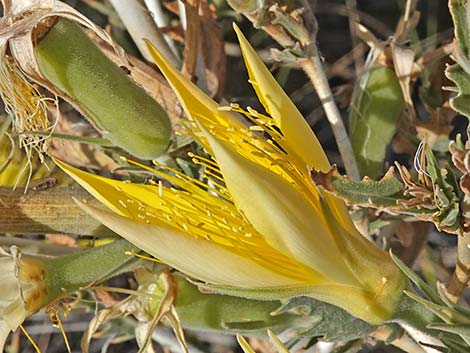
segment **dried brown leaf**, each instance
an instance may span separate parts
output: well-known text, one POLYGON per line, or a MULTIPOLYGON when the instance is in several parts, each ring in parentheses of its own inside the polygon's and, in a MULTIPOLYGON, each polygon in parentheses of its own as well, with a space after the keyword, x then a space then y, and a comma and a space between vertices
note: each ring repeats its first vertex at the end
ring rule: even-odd
POLYGON ((226 73, 226 58, 222 31, 216 20, 215 5, 211 4, 209 5, 206 0, 202 0, 200 5, 201 25, 200 39, 202 52, 202 57, 204 62, 207 86, 210 95, 217 100, 220 98, 224 86, 226 73))
POLYGON ((197 61, 199 56, 199 42, 201 26, 200 25, 199 8, 200 0, 185 0, 184 2, 186 19, 185 44, 184 51, 184 61, 182 70, 183 74, 192 80, 194 79, 197 61))

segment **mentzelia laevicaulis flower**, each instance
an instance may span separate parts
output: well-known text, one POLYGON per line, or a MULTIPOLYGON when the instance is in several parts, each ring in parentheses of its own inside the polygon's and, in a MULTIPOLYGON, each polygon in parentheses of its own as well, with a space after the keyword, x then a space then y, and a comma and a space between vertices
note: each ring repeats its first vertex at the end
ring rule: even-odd
POLYGON ((309 168, 325 171, 331 167, 317 139, 297 109, 274 79, 240 31, 236 28, 252 85, 269 116, 265 116, 250 109, 246 112, 234 106, 230 111, 221 108, 175 69, 154 49, 148 46, 158 66, 171 84, 184 108, 199 141, 211 155, 212 159, 194 156, 194 162, 203 165, 210 181, 207 185, 163 166, 151 171, 172 183, 175 187, 144 185, 115 181, 83 172, 59 162, 62 168, 113 212, 102 210, 80 202, 81 207, 110 228, 149 253, 184 273, 219 288, 237 288, 242 295, 263 298, 281 298, 305 295, 342 307, 352 314, 372 323, 379 323, 390 318, 400 301, 404 280, 388 254, 363 238, 354 227, 344 204, 330 195, 323 194, 309 179, 309 168), (251 127, 242 123, 236 112, 243 114, 253 122, 251 127))

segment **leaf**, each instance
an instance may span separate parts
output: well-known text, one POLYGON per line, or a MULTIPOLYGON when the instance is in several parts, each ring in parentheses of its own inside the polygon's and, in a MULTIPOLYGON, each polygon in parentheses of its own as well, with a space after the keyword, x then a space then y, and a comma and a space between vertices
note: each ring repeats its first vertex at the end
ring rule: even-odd
POLYGON ((449 0, 449 8, 454 24, 454 32, 456 41, 458 46, 460 50, 466 57, 470 57, 470 33, 468 30, 470 23, 470 2, 463 0, 449 0))
POLYGON ((376 179, 382 175, 386 149, 395 133, 400 115, 405 107, 405 103, 399 81, 394 71, 384 66, 374 66, 366 73, 356 85, 351 106, 349 130, 351 142, 361 175, 376 179))
POLYGON ((404 185, 393 175, 394 170, 390 169, 382 179, 378 181, 374 181, 367 178, 361 181, 354 181, 345 176, 341 176, 334 165, 329 172, 325 173, 313 171, 310 173, 315 184, 321 186, 327 191, 339 197, 352 204, 359 205, 366 207, 393 207, 397 205, 397 201, 403 197, 403 193, 405 189, 404 185))
POLYGON ((466 343, 466 344, 470 346, 470 325, 468 324, 431 324, 427 327, 455 334, 461 337, 466 343))
POLYGON ((456 47, 454 53, 456 64, 448 67, 445 72, 447 77, 454 82, 457 87, 458 95, 450 100, 451 107, 458 112, 470 118, 470 37, 468 29, 470 25, 470 3, 462 0, 449 0, 449 7, 454 23, 454 30, 456 43, 456 47))
POLYGON ((450 349, 446 352, 453 353, 468 353, 469 349, 468 345, 462 342, 455 339, 450 339, 446 337, 442 339, 442 342, 450 349))
POLYGON ((455 234, 461 234, 462 230, 459 221, 460 213, 459 198, 454 190, 458 190, 457 183, 453 174, 450 170, 442 169, 438 166, 437 161, 430 150, 426 152, 426 172, 421 173, 417 181, 413 180, 406 167, 396 164, 402 180, 398 180, 394 175, 395 168, 390 168, 382 179, 378 181, 374 181, 367 177, 360 181, 353 180, 339 174, 335 166, 325 173, 311 170, 311 176, 314 183, 334 195, 355 206, 374 208, 396 215, 408 215, 420 220, 434 223, 438 229, 455 234))
POLYGON ((205 66, 206 81, 208 90, 211 96, 216 100, 220 98, 224 88, 226 72, 226 59, 222 29, 218 24, 215 6, 214 2, 209 4, 206 0, 201 0, 200 7, 201 16, 200 40, 202 51, 202 56, 205 66))
POLYGON ((431 149, 427 148, 425 153, 426 155, 426 172, 430 175, 434 191, 436 205, 439 211, 436 214, 437 220, 436 224, 440 227, 460 228, 459 219, 460 210, 459 197, 456 193, 459 189, 456 179, 453 173, 450 169, 446 169, 440 168, 438 162, 431 149))

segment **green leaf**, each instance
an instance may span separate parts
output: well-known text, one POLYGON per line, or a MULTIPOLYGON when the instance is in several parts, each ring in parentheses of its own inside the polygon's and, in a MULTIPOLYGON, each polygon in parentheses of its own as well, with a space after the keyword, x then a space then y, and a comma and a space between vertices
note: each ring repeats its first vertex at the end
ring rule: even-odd
POLYGON ((403 110, 406 106, 398 79, 394 71, 384 66, 374 66, 361 78, 356 86, 351 105, 351 110, 349 120, 349 129, 351 142, 361 175, 376 179, 382 175, 386 149, 396 131, 398 121, 403 110))
POLYGON ((449 0, 449 8, 454 24, 454 32, 455 36, 458 46, 461 51, 467 58, 470 57, 470 31, 468 30, 470 25, 470 3, 465 0, 449 0))
POLYGON ((361 181, 354 181, 345 176, 340 175, 335 166, 327 173, 312 171, 311 176, 316 185, 322 186, 327 191, 343 199, 352 204, 359 205, 366 207, 396 207, 398 199, 403 198, 404 186, 393 174, 393 169, 390 169, 382 179, 378 181, 371 180, 367 178, 361 181))
POLYGON ((440 168, 437 161, 430 150, 426 150, 426 171, 417 181, 413 180, 407 169, 397 164, 403 183, 394 176, 394 168, 390 168, 382 179, 378 181, 374 181, 366 177, 361 181, 352 180, 345 176, 340 175, 334 165, 327 173, 311 171, 311 177, 315 184, 320 186, 328 192, 355 206, 380 209, 394 215, 411 216, 422 221, 433 222, 439 230, 443 230, 450 233, 461 234, 459 196, 455 193, 458 188, 454 175, 450 170, 440 168))
POLYGON ((455 181, 455 178, 451 170, 441 168, 431 149, 427 147, 426 152, 426 172, 430 175, 433 186, 435 199, 435 203, 439 211, 433 216, 437 218, 436 223, 438 227, 447 227, 453 229, 460 228, 460 223, 459 216, 460 212, 459 195, 455 194, 459 190, 455 181))
POLYGON ((450 339, 446 337, 442 339, 442 342, 450 349, 446 352, 453 353, 468 353, 469 351, 469 346, 463 342, 459 341, 455 339, 450 339))
POLYGON ((450 106, 456 111, 470 118, 470 37, 470 3, 463 0, 449 0, 449 7, 454 23, 454 30, 457 47, 454 54, 457 64, 448 67, 445 72, 447 77, 454 82, 457 87, 458 95, 450 100, 450 106))
POLYGON ((455 334, 461 337, 466 343, 470 348, 470 325, 468 324, 431 324, 427 327, 434 329, 455 334))

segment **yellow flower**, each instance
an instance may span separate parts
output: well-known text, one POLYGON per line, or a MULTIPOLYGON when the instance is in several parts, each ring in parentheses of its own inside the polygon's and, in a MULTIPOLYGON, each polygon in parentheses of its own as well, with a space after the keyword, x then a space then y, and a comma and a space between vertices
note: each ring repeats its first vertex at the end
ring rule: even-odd
POLYGON ((186 274, 221 288, 239 290, 241 295, 263 298, 278 298, 305 295, 342 307, 354 315, 372 323, 380 323, 391 316, 400 300, 405 281, 387 253, 371 244, 357 232, 343 202, 318 190, 309 177, 310 168, 325 171, 331 166, 318 140, 297 109, 272 76, 237 27, 236 29, 252 85, 270 117, 251 110, 244 111, 234 105, 230 111, 220 107, 169 64, 153 47, 149 48, 158 66, 173 87, 188 116, 193 131, 213 159, 193 156, 194 163, 204 165, 207 184, 190 178, 172 169, 161 166, 153 172, 172 183, 176 187, 131 184, 89 174, 57 161, 62 168, 113 212, 102 210, 79 202, 82 208, 110 228, 142 249, 186 274), (239 112, 253 122, 250 127, 241 121, 239 112))

